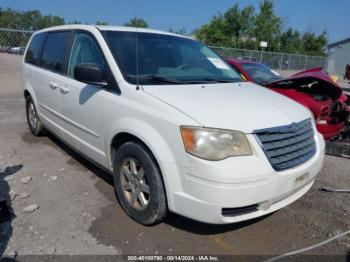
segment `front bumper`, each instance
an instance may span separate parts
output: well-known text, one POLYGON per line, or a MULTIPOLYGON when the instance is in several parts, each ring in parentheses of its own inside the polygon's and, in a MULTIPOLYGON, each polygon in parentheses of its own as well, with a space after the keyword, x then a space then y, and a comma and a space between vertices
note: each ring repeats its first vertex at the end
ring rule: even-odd
POLYGON ((190 156, 190 169, 180 168, 184 173, 181 176, 181 184, 179 185, 174 177, 172 182, 176 190, 168 195, 170 202, 169 209, 174 212, 201 222, 216 224, 232 223, 251 219, 268 214, 288 205, 296 200, 306 193, 311 187, 316 177, 323 165, 325 145, 321 135, 315 135, 317 149, 315 154, 310 160, 299 166, 280 172, 274 171, 262 151, 258 147, 254 138, 249 138, 255 150, 253 156, 247 157, 231 158, 221 161, 206 161, 190 156), (223 215, 223 209, 247 207, 252 205, 256 206, 255 210, 234 215, 223 215))
POLYGON ((320 132, 325 140, 329 140, 334 137, 340 134, 340 132, 344 129, 345 125, 345 123, 339 123, 337 124, 317 124, 316 127, 318 132, 320 132))
POLYGON ((340 134, 340 132, 344 129, 345 125, 345 123, 340 123, 336 124, 318 124, 316 125, 318 132, 320 132, 323 136, 325 140, 329 140, 335 137, 340 134))

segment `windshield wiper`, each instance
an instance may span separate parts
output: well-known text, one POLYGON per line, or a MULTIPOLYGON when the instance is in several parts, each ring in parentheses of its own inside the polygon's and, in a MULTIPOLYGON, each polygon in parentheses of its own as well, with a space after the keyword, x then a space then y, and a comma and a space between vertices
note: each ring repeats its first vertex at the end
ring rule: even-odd
POLYGON ((155 81, 159 83, 159 82, 170 83, 178 84, 182 84, 183 82, 172 79, 167 78, 162 76, 154 75, 138 75, 140 76, 134 75, 128 75, 125 77, 130 78, 135 78, 142 79, 151 80, 155 81))
POLYGON ((223 79, 217 78, 207 77, 200 80, 204 81, 209 82, 226 83, 234 83, 242 81, 239 79, 223 79))
POLYGON ((177 80, 157 75, 153 75, 151 74, 149 75, 128 75, 125 77, 130 78, 136 78, 144 80, 152 80, 159 83, 163 82, 164 83, 183 84, 197 84, 209 82, 220 83, 234 83, 242 81, 239 79, 220 79, 216 78, 208 77, 202 79, 194 80, 177 80))

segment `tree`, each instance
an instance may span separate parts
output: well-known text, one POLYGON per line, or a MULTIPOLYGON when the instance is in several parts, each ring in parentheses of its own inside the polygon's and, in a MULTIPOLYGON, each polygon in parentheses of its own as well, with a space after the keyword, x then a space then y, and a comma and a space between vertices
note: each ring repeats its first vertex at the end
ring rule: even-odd
POLYGON ((96 21, 96 25, 108 25, 108 23, 104 21, 96 21))
POLYGON ((230 37, 227 33, 227 24, 224 18, 221 14, 218 15, 213 17, 211 21, 207 24, 203 25, 199 30, 197 30, 195 34, 196 38, 200 40, 209 45, 227 46, 231 46, 232 44, 230 38, 230 37))
POLYGON ((60 25, 64 24, 64 19, 58 16, 54 16, 50 15, 44 16, 37 10, 27 11, 23 11, 23 12, 10 9, 0 10, 0 27, 18 29, 31 30, 35 30, 42 29, 48 27, 60 25))
POLYGON ((132 19, 128 22, 123 25, 127 26, 132 27, 144 28, 148 28, 148 25, 146 21, 141 18, 134 18, 132 19))
POLYGON ((322 32, 318 37, 315 33, 311 32, 306 32, 303 34, 296 30, 289 28, 288 30, 282 33, 281 38, 281 48, 283 52, 292 53, 297 53, 309 55, 324 56, 325 54, 325 48, 328 42, 327 32, 322 32))
POLYGON ((5 10, 1 9, 0 12, 0 27, 9 28, 14 28, 18 27, 16 25, 19 21, 19 12, 17 12, 11 9, 7 9, 5 10))
POLYGON ((267 51, 320 55, 324 55, 324 50, 328 40, 326 31, 319 35, 308 32, 302 34, 297 30, 289 27, 286 31, 282 31, 283 19, 277 16, 274 11, 274 5, 272 0, 264 0, 260 3, 259 10, 256 11, 253 6, 249 5, 242 10, 237 3, 222 14, 215 15, 210 21, 202 26, 194 32, 196 38, 209 45, 251 49, 260 49, 259 45, 260 41, 268 41, 267 51))
MULTIPOLYGON (((323 32, 319 35, 310 31, 302 33, 297 30, 290 28, 284 31, 282 29, 283 19, 275 15, 273 0, 263 0, 260 4, 259 9, 255 10, 253 6, 249 5, 242 9, 237 3, 224 12, 216 15, 208 22, 193 32, 196 38, 209 45, 251 49, 259 49, 259 41, 268 41, 268 51, 282 52, 315 55, 325 55, 325 49, 328 42, 327 32, 323 32)), ((18 11, 8 8, 3 10, 0 6, 0 28, 6 28, 30 30, 36 30, 48 27, 65 24, 64 18, 58 16, 48 15, 43 16, 38 10, 22 11, 18 11)), ((141 18, 133 18, 124 25, 133 27, 148 28, 147 22, 141 18)), ((186 29, 177 30, 169 29, 170 32, 186 35, 186 29)), ((108 23, 104 21, 95 21, 99 25, 107 25, 108 23)), ((2 32, 1 38, 7 39, 6 33, 2 32)), ((80 23, 82 21, 74 21, 70 24, 80 23)), ((24 43, 24 40, 16 40, 16 42, 24 43)))
POLYGON ((69 24, 83 24, 82 21, 78 20, 73 20, 72 22, 66 23, 69 24))
POLYGON ((254 23, 254 34, 259 45, 260 41, 264 41, 268 42, 267 50, 274 51, 280 51, 280 46, 279 41, 282 28, 282 19, 275 15, 274 10, 274 6, 272 0, 265 0, 260 3, 260 12, 255 16, 254 23))
POLYGON ((254 40, 253 33, 253 28, 254 14, 255 10, 253 6, 248 6, 243 9, 240 9, 238 4, 236 4, 230 8, 223 14, 219 14, 213 17, 209 23, 204 25, 199 29, 195 31, 195 36, 202 41, 208 44, 215 45, 220 45, 240 47, 244 47, 247 43, 251 44, 254 40))
POLYGON ((282 33, 280 41, 281 45, 281 51, 289 53, 297 53, 301 51, 303 46, 300 32, 291 28, 288 29, 288 30, 282 33))
POLYGON ((182 35, 187 35, 186 29, 184 28, 178 29, 180 30, 175 30, 171 28, 170 27, 168 31, 171 33, 182 35))
POLYGON ((254 20, 255 8, 252 6, 248 6, 242 10, 241 13, 240 19, 241 27, 241 36, 244 36, 249 38, 250 39, 252 38, 254 34, 253 30, 254 24, 254 20))
POLYGON ((226 29, 232 38, 233 42, 237 42, 242 38, 250 38, 252 33, 253 18, 255 10, 253 6, 249 6, 241 10, 238 4, 235 4, 234 6, 226 11, 223 16, 225 20, 226 24, 226 29))
POLYGON ((43 16, 38 20, 36 25, 37 29, 41 29, 49 27, 61 25, 65 24, 63 17, 62 19, 61 17, 48 15, 49 16, 43 16))
POLYGON ((303 53, 305 54, 314 55, 325 55, 325 48, 328 42, 328 39, 327 34, 324 30, 321 35, 317 36, 316 37, 315 33, 309 32, 304 33, 302 40, 303 53))

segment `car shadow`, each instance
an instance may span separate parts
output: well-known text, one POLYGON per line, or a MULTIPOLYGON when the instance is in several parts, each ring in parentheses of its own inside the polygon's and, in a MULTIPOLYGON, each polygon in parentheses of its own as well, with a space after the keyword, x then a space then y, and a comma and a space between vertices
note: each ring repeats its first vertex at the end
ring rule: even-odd
MULTIPOLYGON (((199 222, 182 216, 174 213, 170 212, 168 216, 163 223, 180 230, 189 232, 194 234, 203 235, 212 235, 224 233, 229 231, 233 231, 238 230, 256 223, 267 218, 274 213, 270 214, 258 218, 232 224, 216 225, 199 222)), ((59 138, 52 134, 48 132, 47 137, 53 142, 61 149, 67 154, 85 168, 94 174, 113 187, 113 179, 111 175, 106 171, 99 166, 94 163, 90 161, 60 140, 59 138)))
POLYGON ((4 167, 0 167, 0 258, 2 257, 6 249, 10 239, 12 235, 12 221, 15 217, 13 210, 11 206, 11 201, 10 188, 9 181, 15 179, 16 173, 20 171, 23 167, 23 165, 12 165, 4 167))
POLYGON ((169 225, 180 230, 199 235, 215 235, 238 230, 247 227, 265 219, 273 214, 269 214, 261 217, 245 221, 231 224, 224 224, 220 225, 204 223, 187 218, 177 214, 172 213, 165 219, 164 223, 169 225))
POLYGON ((85 157, 70 147, 53 134, 49 132, 46 133, 47 137, 57 146, 61 149, 72 158, 85 168, 100 178, 107 183, 111 185, 113 185, 113 179, 111 175, 105 170, 101 167, 89 160, 85 157))
POLYGON ((84 86, 79 95, 79 103, 80 105, 84 104, 93 96, 102 89, 98 88, 95 86, 87 84, 88 85, 84 86))

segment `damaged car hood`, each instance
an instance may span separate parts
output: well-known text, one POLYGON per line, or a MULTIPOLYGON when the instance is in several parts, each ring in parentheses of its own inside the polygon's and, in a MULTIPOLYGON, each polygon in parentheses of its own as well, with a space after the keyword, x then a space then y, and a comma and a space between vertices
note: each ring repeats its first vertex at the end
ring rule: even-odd
POLYGON ((320 95, 327 96, 333 99, 333 100, 337 100, 342 94, 342 90, 339 85, 332 80, 326 73, 319 68, 315 68, 307 70, 295 74, 290 77, 286 78, 266 84, 266 87, 274 88, 289 89, 294 89, 300 92, 320 95), (317 83, 317 86, 314 84, 317 83))
POLYGON ((310 117, 311 113, 299 104, 288 98, 277 93, 249 82, 240 83, 180 85, 164 85, 142 86, 145 92, 174 107, 191 117, 205 127, 211 127, 242 131, 246 133, 251 133, 255 130, 272 127, 287 125, 294 122, 298 122, 310 117))

